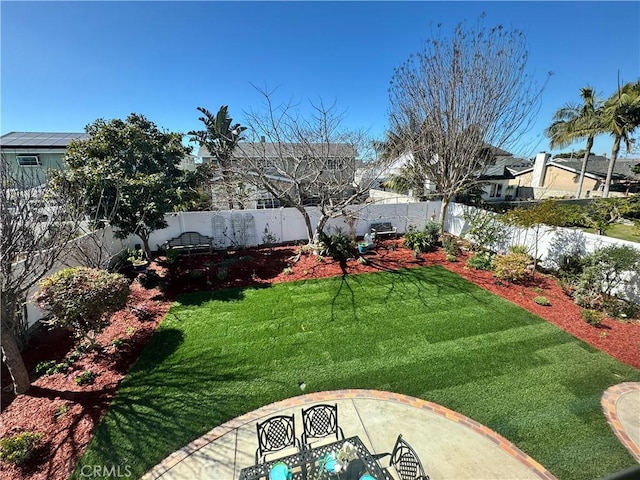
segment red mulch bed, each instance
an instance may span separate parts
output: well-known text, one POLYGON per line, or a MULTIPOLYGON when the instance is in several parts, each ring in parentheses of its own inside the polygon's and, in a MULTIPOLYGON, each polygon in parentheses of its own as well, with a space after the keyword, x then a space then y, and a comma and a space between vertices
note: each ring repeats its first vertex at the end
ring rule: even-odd
MULTIPOLYGON (((160 288, 144 289, 137 280, 132 283, 132 292, 126 309, 114 315, 110 324, 98 337, 99 352, 84 355, 67 373, 34 378, 32 387, 26 394, 15 397, 3 391, 0 435, 4 436, 26 431, 44 432, 44 441, 27 464, 20 469, 4 463, 0 464, 0 477, 9 479, 60 480, 68 478, 78 458, 83 454, 97 424, 105 413, 119 385, 170 306, 175 294, 188 291, 208 290, 336 276, 344 273, 337 262, 327 259, 320 261, 313 255, 302 255, 296 259, 296 246, 258 249, 182 257, 172 266, 153 263, 150 268, 161 276, 160 288), (89 368, 97 375, 94 385, 78 386, 74 381, 75 375, 89 368), (117 347, 111 343, 115 338, 123 342, 117 347)), ((591 326, 582 320, 579 308, 566 296, 553 277, 540 274, 526 285, 503 284, 496 281, 491 272, 468 269, 465 265, 466 257, 461 257, 458 262, 447 262, 441 250, 415 258, 410 250, 401 247, 401 240, 386 240, 381 242, 375 252, 365 254, 370 263, 364 265, 354 260, 346 264, 346 274, 353 274, 439 264, 487 290, 517 304, 625 363, 640 369, 640 322, 622 322, 606 318, 600 327, 591 326), (552 303, 549 307, 536 304, 533 299, 542 294, 552 303)), ((73 349, 73 341, 64 330, 40 330, 32 340, 24 358, 28 369, 32 370, 38 362, 51 359, 60 360, 73 349)), ((9 382, 3 367, 2 387, 9 382)))

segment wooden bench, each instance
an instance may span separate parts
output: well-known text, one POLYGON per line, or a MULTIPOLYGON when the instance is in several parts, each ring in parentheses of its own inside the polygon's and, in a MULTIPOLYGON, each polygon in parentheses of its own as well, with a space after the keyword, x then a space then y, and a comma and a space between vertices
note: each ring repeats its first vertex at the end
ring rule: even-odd
POLYGON ((212 252, 213 244, 213 238, 203 235, 198 232, 184 232, 177 237, 168 240, 161 246, 165 250, 173 249, 185 251, 189 254, 191 254, 192 250, 206 250, 210 253, 212 252))
POLYGON ((396 238, 397 232, 397 228, 390 223, 392 222, 382 222, 378 223, 372 223, 370 226, 370 231, 374 237, 374 238, 379 236, 386 235, 390 235, 396 238))

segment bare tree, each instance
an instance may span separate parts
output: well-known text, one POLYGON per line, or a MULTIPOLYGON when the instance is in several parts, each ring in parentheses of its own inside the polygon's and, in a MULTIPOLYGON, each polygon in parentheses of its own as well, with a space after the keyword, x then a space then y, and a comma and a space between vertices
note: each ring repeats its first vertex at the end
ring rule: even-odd
POLYGON ((377 175, 366 175, 367 170, 373 171, 376 166, 373 160, 373 143, 364 131, 353 131, 344 127, 344 114, 337 112, 335 104, 327 106, 321 101, 317 104, 311 103, 311 113, 303 117, 291 102, 277 105, 273 104, 272 93, 261 90, 265 103, 264 111, 245 113, 248 131, 256 142, 238 143, 236 153, 241 158, 236 163, 239 173, 258 190, 269 194, 280 201, 284 206, 296 208, 304 218, 308 237, 310 243, 322 231, 329 219, 341 216, 349 206, 363 201, 377 175), (320 218, 315 226, 305 206, 316 206, 320 212, 320 218), (357 176, 358 161, 361 166, 357 176))
POLYGON ((390 128, 394 144, 386 146, 391 150, 409 153, 413 158, 411 167, 425 175, 427 179, 436 184, 438 194, 442 197, 441 219, 443 223, 448 204, 455 195, 471 187, 495 160, 495 148, 510 149, 532 125, 532 114, 537 113, 542 90, 527 71, 527 53, 524 35, 518 30, 508 31, 499 25, 488 30, 483 27, 483 15, 475 29, 468 29, 462 24, 457 25, 450 39, 439 34, 435 38, 426 42, 424 48, 395 70, 390 87, 390 128))
POLYGON ((3 359, 12 377, 15 393, 23 393, 30 387, 30 380, 19 350, 26 346, 28 326, 26 307, 29 292, 68 252, 67 243, 76 235, 80 217, 80 211, 67 203, 69 196, 55 192, 46 185, 37 185, 30 171, 10 164, 3 154, 0 166, 0 267, 1 343, 3 359))

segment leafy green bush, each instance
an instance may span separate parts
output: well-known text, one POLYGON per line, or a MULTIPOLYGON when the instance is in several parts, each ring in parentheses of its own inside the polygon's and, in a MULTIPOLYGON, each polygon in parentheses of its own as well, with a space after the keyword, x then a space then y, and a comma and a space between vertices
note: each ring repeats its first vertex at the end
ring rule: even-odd
POLYGON ((344 262, 354 256, 356 246, 354 241, 349 237, 345 235, 339 230, 335 234, 328 235, 323 232, 319 232, 319 240, 321 245, 320 254, 322 256, 327 256, 339 262, 344 262))
POLYGON ((90 370, 85 370, 76 376, 74 380, 76 384, 81 385, 92 384, 94 383, 97 375, 90 370))
POLYGON ((583 307, 593 309, 602 309, 605 301, 612 297, 614 290, 624 285, 627 280, 628 272, 635 272, 640 270, 640 251, 632 247, 613 245, 599 249, 584 257, 582 270, 573 283, 574 289, 573 295, 575 303, 583 307))
POLYGON ((49 360, 43 361, 37 363, 34 369, 34 373, 38 376, 46 375, 50 375, 54 373, 57 365, 57 362, 54 360, 49 360))
POLYGON ((460 254, 460 249, 457 243, 456 237, 449 235, 444 235, 443 238, 443 249, 444 249, 448 260, 450 256, 451 257, 456 257, 460 254))
POLYGON ((161 278, 159 274, 154 270, 147 270, 138 277, 139 283, 146 289, 151 289, 155 288, 159 285, 161 278))
POLYGON ((0 458, 4 461, 18 465, 22 464, 29 460, 33 452, 43 439, 44 433, 28 432, 29 431, 0 439, 0 458))
POLYGON ((551 305, 549 301, 546 297, 542 296, 538 296, 534 298, 534 302, 539 305, 545 306, 549 306, 551 305))
POLYGON ((634 319, 640 315, 640 305, 617 298, 607 298, 604 302, 602 309, 611 317, 627 320, 634 319))
POLYGON ((54 413, 54 421, 58 421, 67 414, 69 410, 69 406, 68 403, 63 403, 58 407, 54 413))
POLYGON ((404 235, 403 246, 412 250, 413 250, 414 254, 425 253, 435 250, 439 237, 440 225, 434 221, 428 221, 422 231, 417 231, 410 228, 404 235))
POLYGON ((525 245, 513 245, 509 247, 509 253, 514 253, 523 254, 528 256, 529 254, 529 248, 525 245))
POLYGON ((75 267, 62 270, 41 281, 39 292, 35 295, 35 299, 43 310, 49 314, 48 324, 69 329, 76 337, 88 340, 90 345, 94 344, 97 333, 103 329, 107 322, 108 316, 125 307, 130 290, 128 280, 122 275, 101 270, 82 267, 75 267))
POLYGON ((490 253, 486 252, 478 252, 467 260, 466 265, 471 268, 479 270, 493 270, 493 257, 490 253))
POLYGON ((479 209, 466 209, 462 217, 470 224, 470 228, 462 235, 469 240, 473 245, 474 250, 482 252, 486 251, 493 252, 501 249, 509 235, 509 226, 502 221, 502 217, 492 212, 479 209))
POLYGON ((494 260, 495 277, 512 282, 516 282, 521 280, 530 273, 529 266, 531 262, 531 258, 526 253, 508 253, 504 255, 498 255, 494 260))
POLYGON ((216 276, 218 280, 222 281, 226 279, 228 275, 228 270, 226 266, 223 266, 218 269, 216 276))
POLYGON ((585 322, 591 325, 596 326, 600 325, 604 318, 604 313, 600 311, 593 309, 581 309, 581 315, 585 322))

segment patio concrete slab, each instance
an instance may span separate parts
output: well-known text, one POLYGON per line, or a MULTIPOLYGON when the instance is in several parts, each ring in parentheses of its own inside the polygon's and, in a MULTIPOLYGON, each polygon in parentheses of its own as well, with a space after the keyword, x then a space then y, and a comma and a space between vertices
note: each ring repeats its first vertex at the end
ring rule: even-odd
POLYGON ((601 400, 604 413, 610 426, 620 441, 627 449, 636 460, 640 463, 640 382, 625 382, 611 387, 606 390, 601 400))
POLYGON ((358 435, 371 451, 377 453, 390 452, 399 433, 414 447, 432 480, 449 479, 463 480, 468 479, 554 479, 550 472, 507 440, 486 427, 462 415, 434 403, 394 393, 368 390, 343 390, 303 395, 268 405, 223 424, 168 457, 144 476, 144 480, 191 480, 197 478, 214 478, 218 480, 236 480, 241 469, 254 463, 254 456, 257 446, 256 423, 276 414, 295 415, 297 435, 302 431, 300 409, 318 403, 338 403, 339 422, 346 436, 358 435))

